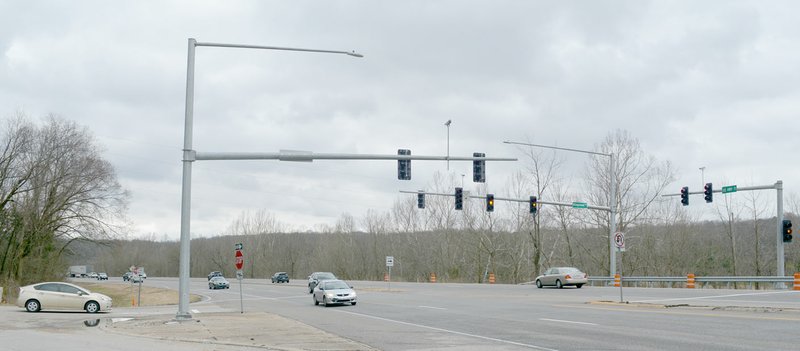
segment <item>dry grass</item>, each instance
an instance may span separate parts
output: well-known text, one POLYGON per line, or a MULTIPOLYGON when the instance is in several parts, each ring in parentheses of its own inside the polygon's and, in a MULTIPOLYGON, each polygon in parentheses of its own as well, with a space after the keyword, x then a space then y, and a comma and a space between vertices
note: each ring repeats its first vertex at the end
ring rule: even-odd
MULTIPOLYGON (((139 294, 139 285, 125 283, 117 284, 78 283, 77 285, 81 286, 93 292, 97 292, 107 295, 113 299, 112 307, 132 307, 132 302, 137 300, 141 297, 140 306, 177 305, 179 300, 178 291, 169 289, 150 287, 144 284, 141 287, 141 295, 139 294)), ((190 294, 190 302, 196 302, 202 300, 199 295, 190 294)))

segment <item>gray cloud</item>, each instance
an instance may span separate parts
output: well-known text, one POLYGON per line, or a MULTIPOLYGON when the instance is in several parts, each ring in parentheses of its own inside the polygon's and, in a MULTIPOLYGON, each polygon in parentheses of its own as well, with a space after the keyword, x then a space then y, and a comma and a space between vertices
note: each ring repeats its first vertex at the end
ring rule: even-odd
MULTIPOLYGON (((798 133, 799 28, 795 25, 798 6, 792 2, 718 1, 705 2, 609 1, 540 2, 496 1, 317 2, 243 1, 234 4, 179 1, 116 3, 89 1, 75 3, 10 1, 0 4, 0 104, 4 117, 20 109, 36 117, 52 112, 85 125, 94 132, 133 198, 130 215, 136 226, 134 235, 155 232, 178 238, 187 40, 344 50, 355 50, 366 55, 363 59, 334 55, 198 47, 197 52, 194 148, 200 151, 272 151, 295 149, 319 152, 395 154, 398 148, 410 148, 415 155, 445 153, 446 120, 451 119, 451 155, 469 155, 477 150, 491 156, 521 156, 516 148, 501 144, 501 140, 523 140, 586 149, 594 147, 613 129, 627 129, 640 139, 647 151, 680 167, 677 184, 700 185, 698 166, 706 166, 706 179, 718 182, 768 184, 782 178, 790 192, 800 180, 800 170, 791 159, 798 133)), ((435 172, 446 172, 444 163, 414 162, 412 182, 396 181, 395 162, 319 161, 312 163, 246 162, 198 162, 194 165, 193 230, 197 235, 217 235, 243 210, 264 208, 295 227, 312 228, 319 223, 332 224, 343 211, 359 217, 369 209, 386 210, 400 197, 396 190, 414 190, 428 187, 435 172)), ((523 163, 489 165, 489 188, 500 191, 509 175, 524 167, 523 163)), ((451 163, 451 175, 458 183, 463 173, 471 187, 469 163, 451 163)), ((585 156, 565 155, 570 170, 581 171, 585 156)))

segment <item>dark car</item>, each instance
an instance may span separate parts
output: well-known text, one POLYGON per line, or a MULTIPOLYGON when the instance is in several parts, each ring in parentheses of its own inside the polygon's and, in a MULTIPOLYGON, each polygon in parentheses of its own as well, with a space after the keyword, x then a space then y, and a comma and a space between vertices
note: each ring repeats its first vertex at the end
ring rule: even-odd
POLYGON ((271 277, 272 283, 283 283, 281 282, 289 283, 289 278, 287 273, 285 272, 277 272, 271 277))
POLYGON ((308 278, 308 283, 309 293, 313 293, 315 287, 318 285, 320 281, 327 280, 337 280, 336 276, 332 273, 328 272, 313 272, 308 278))
POLYGON ((229 283, 224 277, 220 276, 216 276, 211 278, 208 282, 209 285, 209 289, 229 289, 230 285, 229 283))
POLYGON ((208 276, 208 280, 210 280, 214 277, 220 276, 220 277, 224 275, 221 272, 217 271, 212 271, 208 276))

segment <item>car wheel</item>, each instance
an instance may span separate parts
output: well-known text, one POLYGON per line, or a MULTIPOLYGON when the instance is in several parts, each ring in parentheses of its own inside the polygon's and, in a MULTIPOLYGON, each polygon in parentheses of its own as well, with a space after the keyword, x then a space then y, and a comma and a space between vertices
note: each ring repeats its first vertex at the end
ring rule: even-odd
POLYGON ((314 304, 315 306, 319 305, 319 300, 318 302, 315 296, 312 296, 313 300, 314 300, 314 304))
POLYGON ((38 312, 41 308, 41 306, 38 300, 35 300, 31 299, 33 300, 28 300, 25 305, 27 311, 30 312, 38 312))
POLYGON ((309 294, 313 293, 313 287, 309 286, 309 294))
POLYGON ((579 289, 584 285, 582 284, 578 284, 575 286, 579 289))
POLYGON ((354 301, 350 304, 354 306, 355 306, 357 302, 355 301, 354 301))
POLYGON ((90 301, 86 303, 85 308, 86 312, 91 313, 95 313, 99 311, 100 310, 100 306, 97 302, 93 301, 90 301))
POLYGON ((559 289, 563 288, 562 282, 560 280, 556 280, 556 287, 559 289))
POLYGON ((323 306, 328 307, 328 305, 327 300, 325 296, 323 296, 323 298, 322 302, 323 306))
POLYGON ((542 288, 543 286, 540 280, 536 280, 536 284, 537 288, 542 288))

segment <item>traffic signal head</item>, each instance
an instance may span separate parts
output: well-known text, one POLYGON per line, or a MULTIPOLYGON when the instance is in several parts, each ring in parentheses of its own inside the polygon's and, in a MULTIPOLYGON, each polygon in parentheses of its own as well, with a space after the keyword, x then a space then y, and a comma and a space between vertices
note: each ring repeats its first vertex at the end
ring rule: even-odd
POLYGON ((704 198, 707 203, 709 203, 713 202, 713 188, 712 183, 706 183, 704 187, 704 198))
POLYGON ((530 213, 535 215, 537 211, 538 207, 538 201, 536 196, 530 196, 529 205, 529 209, 530 213))
POLYGON ((462 210, 463 208, 463 191, 461 187, 456 187, 455 190, 455 209, 458 210, 462 210))
POLYGON ((689 204, 689 188, 685 186, 681 188, 681 202, 683 206, 688 206, 689 204))
POLYGON ((783 235, 783 243, 787 243, 792 241, 792 224, 791 220, 783 220, 783 227, 782 231, 783 235))
POLYGON ((494 210, 494 195, 492 194, 487 194, 486 199, 486 211, 489 212, 493 212, 494 210))
POLYGON ((425 208, 425 195, 424 191, 420 190, 418 193, 418 199, 417 197, 418 203, 418 208, 423 209, 425 208))
MULTIPOLYGON (((411 160, 398 160, 398 180, 411 180, 411 170, 410 168, 411 164, 411 160)), ((398 149, 398 155, 411 155, 411 151, 408 149, 398 149)))
MULTIPOLYGON (((473 182, 481 183, 485 182, 485 160, 473 160, 473 182)), ((473 153, 473 157, 485 157, 485 153, 473 153)))

